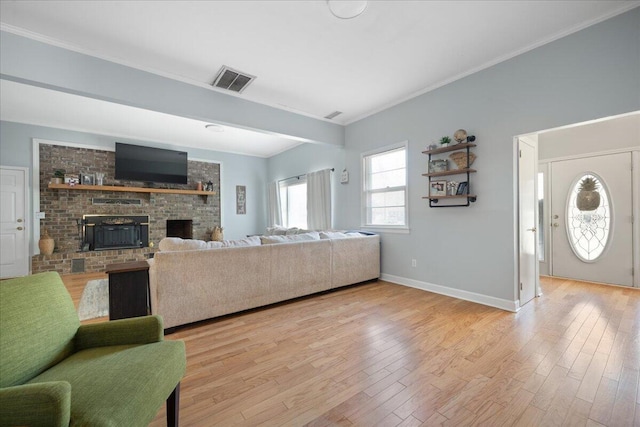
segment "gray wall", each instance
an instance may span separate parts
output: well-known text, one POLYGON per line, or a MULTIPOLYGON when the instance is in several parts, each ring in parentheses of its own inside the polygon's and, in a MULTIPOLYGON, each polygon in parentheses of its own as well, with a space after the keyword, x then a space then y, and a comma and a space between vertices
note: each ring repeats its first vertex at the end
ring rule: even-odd
MULTIPOLYGON (((517 265, 514 257, 515 227, 514 136, 560 126, 640 110, 640 9, 636 9, 529 52, 347 126, 345 138, 346 166, 351 172, 360 171, 360 156, 363 151, 409 139, 409 172, 410 234, 384 234, 382 241, 382 272, 396 276, 441 285, 513 301, 517 299, 515 277, 517 265), (429 144, 444 135, 450 135, 460 127, 477 136, 477 159, 473 166, 479 171, 472 179, 472 191, 478 194, 478 201, 469 208, 430 209, 422 198, 426 193, 426 179, 420 175, 427 170, 427 158, 420 153, 429 144), (411 268, 411 258, 417 259, 417 268, 411 268)), ((360 174, 352 173, 352 179, 341 199, 346 208, 344 222, 354 228, 360 223, 360 174)))
MULTIPOLYGON (((221 215, 226 239, 235 239, 262 232, 266 226, 265 212, 266 212, 264 184, 267 180, 267 159, 198 149, 187 148, 146 141, 140 141, 59 129, 8 122, 0 122, 0 164, 7 166, 18 166, 32 168, 32 138, 103 147, 113 149, 116 141, 163 148, 187 150, 189 158, 214 161, 221 163, 221 215), (235 208, 235 185, 247 185, 247 215, 237 215, 235 208)), ((32 207, 31 212, 39 211, 38 207, 32 207)), ((30 181, 30 193, 32 188, 30 181)))
POLYGON ((338 124, 314 119, 301 115, 249 101, 236 96, 227 95, 208 87, 199 87, 54 46, 6 32, 0 32, 0 74, 5 79, 66 92, 204 121, 232 125, 237 127, 262 130, 301 138, 307 141, 321 142, 343 146, 344 128, 338 124))
MULTIPOLYGON (((340 146, 344 136, 344 162, 341 154, 325 152, 317 145, 297 148, 291 153, 284 153, 259 166, 256 175, 262 175, 262 194, 267 181, 325 167, 348 168, 351 178, 350 184, 337 187, 335 210, 338 228, 354 228, 360 226, 361 152, 398 142, 409 140, 409 208, 410 234, 383 234, 382 269, 384 273, 420 282, 436 284, 510 301, 516 300, 515 215, 514 136, 574 123, 640 110, 640 7, 628 12, 354 123, 345 128, 242 102, 209 91, 2 32, 0 70, 4 78, 203 120, 220 121, 252 128, 260 128, 340 146), (420 151, 443 135, 451 135, 457 128, 464 128, 478 137, 476 169, 471 188, 479 200, 469 208, 429 209, 422 198, 426 193, 426 158, 420 151), (411 258, 417 259, 417 267, 411 268, 411 258)), ((252 175, 253 162, 239 156, 223 166, 224 186, 235 186, 235 181, 252 175), (235 177, 227 178, 232 169, 235 177)), ((261 195, 261 220, 251 221, 255 231, 265 228, 266 209, 261 195)), ((222 222, 227 223, 231 215, 225 210, 222 222)), ((225 161, 226 155, 212 154, 216 159, 225 161)), ((233 206, 228 202, 229 192, 225 192, 225 207, 233 206)), ((24 142, 11 142, 19 148, 24 142)), ((206 158, 204 152, 193 157, 206 158)), ((37 137, 64 139, 45 135, 37 137)))

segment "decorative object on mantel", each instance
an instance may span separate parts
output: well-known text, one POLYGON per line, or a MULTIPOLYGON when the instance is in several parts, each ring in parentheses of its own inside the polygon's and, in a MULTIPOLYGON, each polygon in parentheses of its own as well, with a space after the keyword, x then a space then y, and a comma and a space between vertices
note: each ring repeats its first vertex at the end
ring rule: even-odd
POLYGON ((82 173, 81 176, 81 184, 84 185, 95 185, 95 174, 91 173, 82 173))
POLYGON ((477 157, 474 153, 470 152, 468 156, 465 152, 459 151, 453 153, 449 155, 449 158, 454 161, 459 169, 464 169, 470 167, 473 163, 477 157), (467 162, 467 157, 468 159, 468 165, 467 162))
POLYGON ((586 177, 581 181, 578 194, 577 193, 576 204, 577 208, 581 211, 594 211, 599 207, 601 199, 600 193, 598 191, 598 185, 596 179, 590 177, 586 177))
POLYGON ((80 176, 77 174, 71 174, 65 173, 64 176, 64 183, 71 186, 78 184, 80 184, 80 176))
POLYGON ((53 254, 55 246, 55 242, 53 238, 48 234, 47 228, 43 228, 43 232, 41 233, 41 237, 38 243, 39 249, 41 254, 45 255, 49 255, 53 254))
POLYGON ((56 184, 62 184, 64 180, 65 174, 66 171, 62 169, 58 169, 56 170, 55 170, 53 178, 51 179, 51 183, 56 184))
POLYGON ((212 192, 213 190, 213 183, 212 181, 208 181, 204 186, 204 191, 212 192))
POLYGON ((454 134, 454 139, 458 142, 456 143, 461 143, 465 141, 467 137, 467 133, 466 130, 462 129, 458 129, 454 134))
POLYGON ((200 181, 199 180, 196 184, 196 190, 199 191, 203 191, 203 183, 200 181))
POLYGON ((224 240, 223 232, 223 228, 219 226, 215 226, 213 229, 212 234, 212 241, 220 241, 224 240))
POLYGON ((104 185, 104 183, 105 173, 100 172, 96 172, 95 174, 95 178, 96 178, 95 184, 100 186, 104 185))
POLYGON ((467 143, 471 143, 475 141, 476 139, 477 138, 473 135, 468 135, 467 138, 467 143))
POLYGON ((445 136, 441 138, 440 141, 439 141, 442 147, 448 147, 451 141, 451 138, 447 136, 445 136))

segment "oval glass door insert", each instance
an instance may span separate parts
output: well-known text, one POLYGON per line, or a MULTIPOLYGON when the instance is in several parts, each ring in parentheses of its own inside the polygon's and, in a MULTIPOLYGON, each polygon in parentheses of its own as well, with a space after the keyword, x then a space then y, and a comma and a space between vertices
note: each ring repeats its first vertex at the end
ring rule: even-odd
POLYGON ((575 255, 584 262, 594 262, 601 256, 607 246, 609 238, 611 225, 611 208, 609 194, 601 178, 593 173, 585 173, 577 177, 570 189, 567 201, 566 219, 568 238, 571 247, 575 255))

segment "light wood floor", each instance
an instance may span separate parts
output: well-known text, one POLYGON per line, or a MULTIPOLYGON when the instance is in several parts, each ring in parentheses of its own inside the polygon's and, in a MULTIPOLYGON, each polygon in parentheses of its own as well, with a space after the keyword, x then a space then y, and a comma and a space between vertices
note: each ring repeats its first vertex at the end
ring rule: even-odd
MULTIPOLYGON (((181 426, 304 426, 374 426, 501 425, 640 426, 640 290, 545 278, 541 279, 544 296, 529 303, 516 314, 381 281, 353 287, 182 329, 166 338, 186 341, 188 366, 181 388, 181 426)), ((66 276, 66 281, 75 299, 79 299, 85 276, 66 276)), ((165 426, 164 407, 151 426, 165 426)))

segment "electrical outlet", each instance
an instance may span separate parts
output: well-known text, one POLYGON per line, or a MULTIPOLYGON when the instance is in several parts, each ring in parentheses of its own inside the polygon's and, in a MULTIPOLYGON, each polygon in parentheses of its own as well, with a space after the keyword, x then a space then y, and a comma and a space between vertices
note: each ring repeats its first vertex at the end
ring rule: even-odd
POLYGON ((416 259, 412 259, 412 262, 411 260, 412 267, 416 267, 417 266, 417 262, 416 259))

